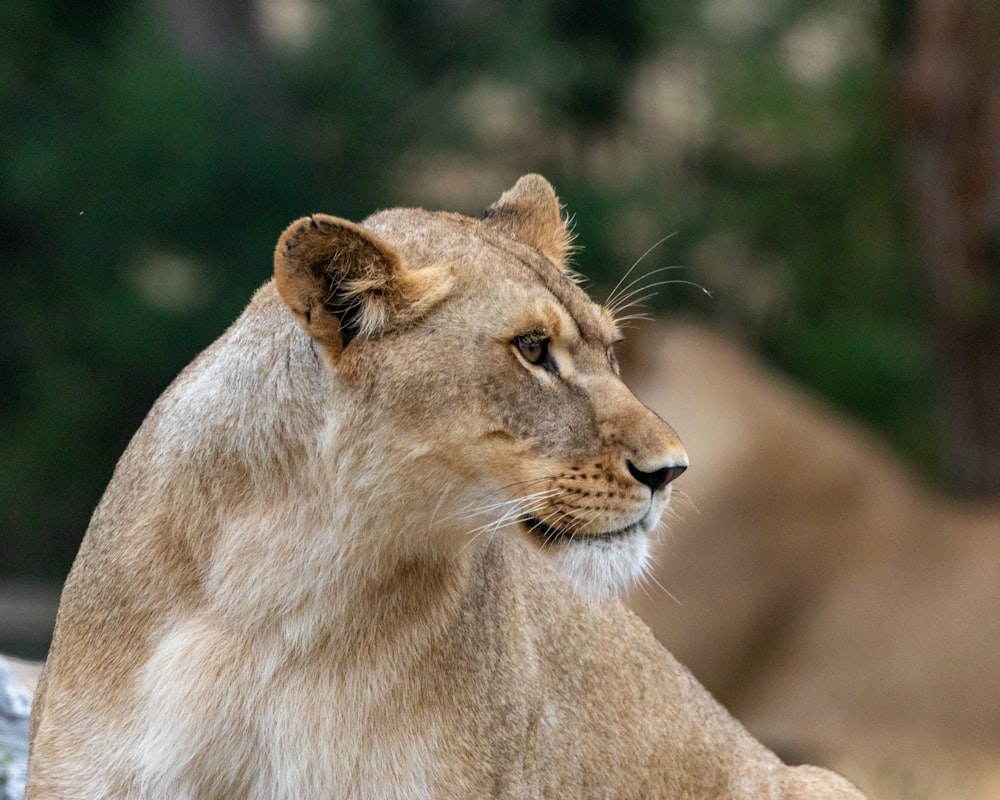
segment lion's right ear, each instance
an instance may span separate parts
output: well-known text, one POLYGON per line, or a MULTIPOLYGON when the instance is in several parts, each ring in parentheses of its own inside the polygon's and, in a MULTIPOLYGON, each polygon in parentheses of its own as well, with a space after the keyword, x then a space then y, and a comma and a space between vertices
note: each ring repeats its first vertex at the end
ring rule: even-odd
POLYGON ((316 213, 292 223, 279 238, 274 258, 275 280, 279 293, 310 335, 334 358, 356 337, 369 335, 414 322, 426 313, 446 293, 446 283, 431 270, 414 271, 405 268, 394 250, 370 231, 350 221, 316 213))
POLYGON ((572 236, 562 215, 561 205, 551 184, 539 174, 529 174, 523 176, 492 205, 480 217, 489 225, 500 229, 544 253, 557 264, 564 267, 566 259, 571 249, 572 236))

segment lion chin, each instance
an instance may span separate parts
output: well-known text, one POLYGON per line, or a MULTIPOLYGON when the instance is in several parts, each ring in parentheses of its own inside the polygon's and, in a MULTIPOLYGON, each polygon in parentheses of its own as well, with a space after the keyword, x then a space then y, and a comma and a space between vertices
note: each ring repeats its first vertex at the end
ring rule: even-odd
POLYGON ((639 582, 646 573, 650 554, 649 538, 639 530, 628 529, 624 532, 611 535, 589 537, 583 541, 556 545, 550 555, 562 573, 567 576, 581 592, 589 594, 611 593, 620 594, 639 582))
POLYGON ((651 557, 651 539, 660 522, 660 512, 651 512, 640 520, 614 530, 583 535, 555 528, 537 520, 527 519, 522 524, 523 531, 558 568, 581 593, 598 595, 609 594, 619 595, 640 582, 646 576, 651 557))

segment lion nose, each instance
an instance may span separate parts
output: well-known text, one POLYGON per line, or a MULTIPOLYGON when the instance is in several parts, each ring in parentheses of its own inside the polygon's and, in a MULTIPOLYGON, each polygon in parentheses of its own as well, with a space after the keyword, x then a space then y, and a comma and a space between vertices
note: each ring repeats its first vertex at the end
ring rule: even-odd
POLYGON ((681 475, 687 468, 687 464, 677 464, 664 466, 651 472, 645 472, 636 467, 631 461, 626 461, 627 467, 629 472, 636 480, 650 488, 653 493, 659 490, 681 475))

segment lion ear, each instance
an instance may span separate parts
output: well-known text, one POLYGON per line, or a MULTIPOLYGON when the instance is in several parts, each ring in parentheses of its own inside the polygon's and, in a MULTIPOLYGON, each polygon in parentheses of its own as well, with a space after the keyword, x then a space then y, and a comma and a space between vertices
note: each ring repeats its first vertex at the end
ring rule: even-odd
POLYGON ((338 356, 357 336, 367 336, 415 322, 443 296, 447 287, 439 274, 430 269, 417 271, 406 269, 395 251, 373 233, 350 221, 322 214, 316 214, 293 222, 279 238, 274 257, 275 281, 279 293, 306 331, 333 356, 338 356))
POLYGON ((537 249, 559 264, 563 264, 571 248, 572 237, 562 216, 560 202, 551 184, 539 174, 529 174, 522 177, 491 206, 485 211, 482 217, 488 224, 537 249))

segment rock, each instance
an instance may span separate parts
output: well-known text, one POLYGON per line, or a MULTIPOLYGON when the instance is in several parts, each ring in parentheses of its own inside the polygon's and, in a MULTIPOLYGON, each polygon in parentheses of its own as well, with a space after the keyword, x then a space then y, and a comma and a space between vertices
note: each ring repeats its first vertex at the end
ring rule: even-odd
POLYGON ((29 719, 33 694, 41 669, 41 665, 0 656, 0 800, 22 800, 25 786, 28 746, 29 719))

